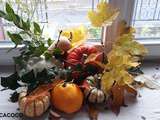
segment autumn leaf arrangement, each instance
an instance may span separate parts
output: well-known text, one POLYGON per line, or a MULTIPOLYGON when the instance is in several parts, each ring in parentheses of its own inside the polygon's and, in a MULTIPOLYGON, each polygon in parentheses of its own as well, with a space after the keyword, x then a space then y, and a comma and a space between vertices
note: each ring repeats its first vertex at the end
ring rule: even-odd
MULTIPOLYGON (((20 111, 27 117, 35 117, 43 115, 46 110, 50 109, 50 114, 54 117, 62 118, 61 112, 69 114, 79 111, 82 106, 87 106, 87 110, 91 119, 97 119, 99 107, 111 109, 114 113, 119 114, 121 106, 125 106, 125 95, 130 94, 136 97, 137 95, 137 91, 135 85, 136 83, 134 79, 135 76, 143 73, 140 69, 140 65, 143 58, 147 52, 143 45, 134 40, 134 29, 126 26, 123 21, 120 35, 116 39, 110 52, 106 53, 102 41, 102 45, 89 45, 85 42, 87 38, 87 29, 83 26, 61 30, 59 33, 58 40, 53 40, 49 38, 44 38, 43 33, 43 28, 37 22, 33 22, 28 19, 26 20, 19 16, 7 2, 5 12, 0 11, 0 17, 14 24, 20 31, 16 33, 12 33, 8 32, 8 36, 15 45, 15 49, 19 45, 24 45, 20 50, 20 55, 13 58, 17 68, 14 74, 7 77, 1 77, 1 85, 5 88, 2 90, 10 89, 14 91, 10 98, 11 102, 19 102, 20 111)), ((118 10, 113 8, 107 3, 102 1, 97 5, 97 9, 94 11, 92 10, 88 12, 88 16, 91 23, 94 27, 101 27, 111 25, 114 20, 116 19, 119 14, 118 10)))

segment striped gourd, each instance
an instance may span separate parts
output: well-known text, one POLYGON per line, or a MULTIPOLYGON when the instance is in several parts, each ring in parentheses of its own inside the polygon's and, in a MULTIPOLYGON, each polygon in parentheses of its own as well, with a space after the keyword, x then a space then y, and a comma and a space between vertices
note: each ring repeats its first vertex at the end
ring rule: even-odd
POLYGON ((42 115, 48 108, 50 104, 50 93, 47 91, 40 91, 38 92, 32 93, 31 95, 27 95, 27 92, 21 92, 19 96, 19 106, 20 110, 25 116, 30 117, 37 117, 42 115))
POLYGON ((103 103, 108 99, 108 95, 107 95, 101 90, 95 87, 90 87, 92 88, 86 89, 84 91, 85 97, 88 102, 93 103, 103 103))

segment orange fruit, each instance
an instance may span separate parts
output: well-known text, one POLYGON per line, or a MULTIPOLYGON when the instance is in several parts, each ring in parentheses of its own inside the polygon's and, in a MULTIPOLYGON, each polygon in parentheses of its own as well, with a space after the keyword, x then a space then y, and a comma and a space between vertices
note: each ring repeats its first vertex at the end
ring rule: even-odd
POLYGON ((77 111, 81 108, 83 101, 83 94, 81 90, 76 84, 72 83, 61 83, 57 85, 56 86, 53 90, 52 89, 51 96, 52 97, 51 101, 55 108, 63 112, 68 113, 73 113, 77 111))

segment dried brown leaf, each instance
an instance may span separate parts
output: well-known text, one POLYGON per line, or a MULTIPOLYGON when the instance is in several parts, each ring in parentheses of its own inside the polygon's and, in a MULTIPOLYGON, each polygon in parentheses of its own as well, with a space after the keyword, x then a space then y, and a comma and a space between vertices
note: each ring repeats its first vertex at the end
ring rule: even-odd
POLYGON ((109 106, 113 112, 117 115, 118 115, 120 111, 120 107, 123 106, 124 106, 124 87, 118 85, 114 85, 111 89, 112 99, 109 106))
POLYGON ((144 82, 138 81, 134 81, 132 84, 133 87, 137 89, 137 88, 141 88, 145 86, 144 82))
POLYGON ((125 90, 129 93, 135 96, 137 96, 137 90, 135 88, 130 85, 127 85, 127 83, 124 87, 125 90))
POLYGON ((150 89, 155 89, 159 90, 160 89, 160 85, 156 80, 156 79, 151 76, 147 75, 143 74, 145 75, 140 75, 136 77, 135 76, 135 81, 139 81, 137 82, 141 81, 139 82, 144 82, 144 86, 150 89))
POLYGON ((89 106, 88 104, 88 112, 90 120, 98 120, 98 115, 99 111, 98 110, 95 106, 90 104, 89 106))

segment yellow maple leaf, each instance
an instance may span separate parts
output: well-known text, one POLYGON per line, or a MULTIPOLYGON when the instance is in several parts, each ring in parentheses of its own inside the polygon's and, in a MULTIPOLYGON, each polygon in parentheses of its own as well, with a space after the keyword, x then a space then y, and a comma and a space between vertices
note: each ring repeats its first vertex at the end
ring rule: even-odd
POLYGON ((121 54, 123 53, 119 51, 113 51, 115 50, 111 51, 108 55, 108 64, 106 66, 107 69, 112 69, 116 67, 122 67, 126 69, 130 68, 131 67, 136 67, 140 64, 136 58, 129 55, 130 54, 125 53, 121 54))
POLYGON ((134 83, 133 82, 133 76, 128 73, 125 69, 120 70, 118 71, 120 76, 121 76, 121 79, 117 81, 117 84, 121 86, 128 84, 134 83))
POLYGON ((120 86, 126 85, 127 84, 131 84, 133 81, 133 76, 129 74, 126 70, 121 67, 117 67, 116 69, 113 69, 108 72, 105 72, 102 77, 101 82, 101 87, 103 91, 107 93, 111 88, 112 87, 114 83, 116 83, 120 86))
POLYGON ((108 92, 114 83, 114 81, 113 76, 111 72, 105 72, 102 77, 101 80, 101 88, 106 94, 108 92))
MULTIPOLYGON (((141 55, 142 57, 147 54, 147 49, 141 44, 136 41, 135 40, 133 34, 134 30, 133 32, 132 28, 128 28, 128 29, 124 27, 124 29, 122 26, 123 33, 122 31, 121 35, 114 44, 111 51, 109 52, 107 56, 108 62, 105 66, 105 70, 107 70, 108 71, 103 73, 105 74, 102 76, 101 85, 102 88, 106 93, 112 88, 113 84, 117 84, 120 86, 126 86, 124 85, 130 86, 133 81, 133 77, 132 75, 128 73, 128 69, 132 67, 136 67, 140 64, 139 60, 141 55)), ((133 89, 127 89, 133 92, 134 92, 133 89)))
POLYGON ((147 50, 144 46, 144 45, 141 44, 134 40, 134 36, 130 33, 126 34, 124 34, 118 38, 115 44, 114 43, 114 48, 117 48, 115 49, 119 48, 122 50, 120 51, 127 52, 129 52, 127 53, 133 55, 131 56, 137 55, 144 56, 146 55, 148 51, 147 50))
POLYGON ((111 24, 113 20, 114 21, 116 19, 119 14, 119 11, 117 9, 113 9, 107 2, 103 1, 101 2, 97 5, 97 9, 95 11, 91 10, 88 12, 88 17, 94 27, 100 27, 107 24, 111 24))
POLYGON ((64 36, 68 38, 69 39, 71 39, 72 46, 74 47, 79 45, 85 42, 87 38, 87 29, 82 25, 80 25, 80 26, 67 29, 62 32, 62 36, 64 36))

